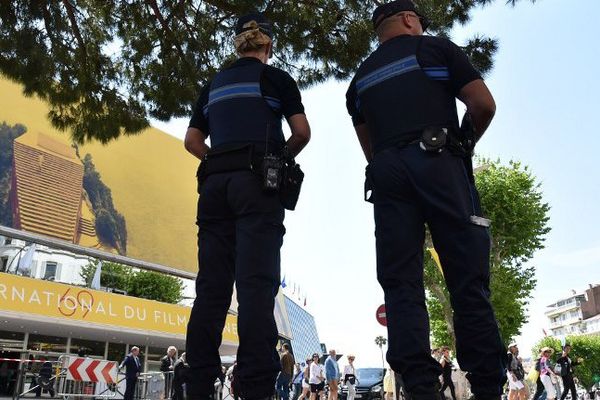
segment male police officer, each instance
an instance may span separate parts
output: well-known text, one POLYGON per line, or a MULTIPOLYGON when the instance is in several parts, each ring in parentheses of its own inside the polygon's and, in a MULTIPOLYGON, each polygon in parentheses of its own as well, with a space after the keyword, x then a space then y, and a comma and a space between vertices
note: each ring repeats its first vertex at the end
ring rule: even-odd
POLYGON ((276 348, 278 334, 273 313, 274 301, 280 282, 280 253, 284 232, 284 209, 277 192, 264 192, 261 172, 265 153, 280 153, 287 146, 287 153, 297 155, 310 139, 310 130, 296 83, 287 73, 266 64, 272 52, 272 32, 270 24, 262 14, 255 13, 239 18, 235 28, 235 46, 240 58, 229 67, 219 72, 201 93, 185 137, 185 149, 203 161, 199 171, 198 238, 200 268, 196 283, 197 294, 188 326, 186 352, 190 369, 186 379, 186 390, 189 399, 207 399, 213 392, 214 383, 221 371, 221 362, 218 351, 235 280, 237 289, 239 342, 236 373, 234 378, 236 395, 252 400, 269 397, 273 394, 280 363, 276 348), (286 117, 292 133, 286 143, 281 128, 282 115, 286 117), (209 134, 211 139, 211 151, 205 142, 209 134))
POLYGON ((428 24, 410 0, 398 0, 376 7, 372 19, 380 45, 360 66, 347 92, 347 106, 364 153, 370 164, 367 170, 367 186, 371 184, 376 228, 377 274, 385 295, 389 340, 387 358, 392 368, 401 374, 409 397, 416 399, 438 399, 440 365, 430 356, 429 329, 423 282, 423 248, 426 222, 440 257, 453 306, 458 358, 461 368, 467 371, 472 390, 477 399, 499 399, 505 378, 505 353, 489 298, 489 221, 481 217, 478 195, 469 169, 465 168, 464 147, 457 146, 459 127, 455 97, 464 102, 473 122, 476 138, 481 137, 494 115, 495 104, 486 86, 461 49, 448 40, 422 35, 428 24))

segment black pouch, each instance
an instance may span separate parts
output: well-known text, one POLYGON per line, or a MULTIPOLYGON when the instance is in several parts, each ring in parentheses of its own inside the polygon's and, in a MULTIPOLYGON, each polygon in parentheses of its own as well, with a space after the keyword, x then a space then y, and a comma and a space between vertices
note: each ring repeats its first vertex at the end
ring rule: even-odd
POLYGON ((441 152, 446 145, 447 142, 448 130, 447 128, 435 127, 430 127, 423 130, 419 145, 421 149, 427 152, 441 152))
POLYGON ((290 210, 294 210, 298 201, 304 176, 304 174, 299 165, 293 159, 285 162, 283 169, 283 177, 281 187, 279 192, 280 196, 280 200, 285 209, 290 210))
POLYGON ((206 177, 214 173, 227 172, 242 170, 249 170, 253 169, 253 152, 254 148, 251 143, 242 146, 219 150, 211 150, 206 156, 204 163, 206 163, 205 169, 203 172, 206 177))

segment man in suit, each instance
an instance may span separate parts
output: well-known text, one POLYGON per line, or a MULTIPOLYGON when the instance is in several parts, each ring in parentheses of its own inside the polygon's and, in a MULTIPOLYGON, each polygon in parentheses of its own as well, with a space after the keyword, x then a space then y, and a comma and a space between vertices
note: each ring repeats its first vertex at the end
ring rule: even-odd
POLYGON ((119 367, 120 371, 124 366, 126 369, 126 388, 124 396, 124 400, 133 400, 135 389, 139 375, 141 371, 141 363, 138 357, 139 353, 139 348, 135 346, 131 348, 131 352, 127 355, 119 367))
POLYGON ((173 346, 169 346, 166 355, 161 358, 161 362, 160 371, 164 373, 165 383, 165 396, 170 398, 170 390, 173 379, 173 372, 175 364, 177 360, 176 355, 178 350, 173 346))

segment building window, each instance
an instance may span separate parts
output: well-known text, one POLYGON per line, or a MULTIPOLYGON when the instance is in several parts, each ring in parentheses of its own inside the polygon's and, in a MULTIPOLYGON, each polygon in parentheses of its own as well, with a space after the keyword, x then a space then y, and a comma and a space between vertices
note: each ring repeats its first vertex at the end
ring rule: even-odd
POLYGON ((49 280, 54 281, 56 277, 57 268, 58 264, 55 262, 46 262, 45 267, 43 278, 45 280, 49 280))
POLYGON ((109 343, 108 350, 108 355, 107 359, 111 361, 115 361, 119 362, 119 363, 123 361, 126 355, 126 344, 122 343, 109 343))
POLYGON ((28 350, 48 352, 62 353, 66 353, 67 337, 61 337, 44 335, 34 334, 30 334, 27 346, 28 350))
POLYGON ((19 332, 0 331, 0 352, 12 350, 22 350, 24 342, 24 334, 19 332))
POLYGON ((9 261, 8 256, 4 256, 0 258, 0 272, 7 272, 8 265, 9 261))
POLYGON ((81 357, 85 356, 88 357, 95 357, 104 358, 106 345, 106 342, 102 341, 95 341, 72 338, 70 347, 70 351, 72 354, 76 354, 81 357))

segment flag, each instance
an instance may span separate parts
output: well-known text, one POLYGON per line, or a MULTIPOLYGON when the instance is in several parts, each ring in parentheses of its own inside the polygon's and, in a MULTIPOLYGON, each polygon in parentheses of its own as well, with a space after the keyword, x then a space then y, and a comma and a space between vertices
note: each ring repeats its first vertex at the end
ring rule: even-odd
POLYGON ((546 330, 542 328, 543 333, 545 337, 548 336, 546 330))
POLYGON ((296 283, 294 283, 293 288, 293 293, 292 293, 293 295, 296 291, 296 283))
POLYGON ((101 286, 101 279, 102 261, 99 261, 99 262, 96 268, 94 276, 91 282, 90 288, 94 289, 99 290, 101 286))
POLYGON ((33 262, 33 257, 36 250, 36 243, 32 243, 29 248, 23 257, 20 258, 15 274, 19 272, 20 270, 24 274, 28 273, 25 271, 30 271, 32 260, 33 262))
POLYGON ((288 285, 286 284, 285 280, 285 274, 281 282, 281 287, 284 288, 288 285))
POLYGON ((307 304, 306 297, 304 299, 304 306, 305 308, 307 304))

